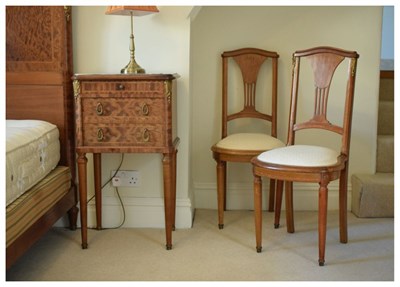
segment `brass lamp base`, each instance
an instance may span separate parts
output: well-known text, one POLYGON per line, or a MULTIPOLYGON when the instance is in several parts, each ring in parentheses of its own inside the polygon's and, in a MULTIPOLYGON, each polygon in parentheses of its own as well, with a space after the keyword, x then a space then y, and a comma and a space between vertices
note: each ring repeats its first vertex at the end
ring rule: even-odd
POLYGON ((133 30, 133 14, 132 11, 130 14, 131 18, 131 25, 130 44, 130 49, 129 47, 130 53, 130 61, 125 68, 121 69, 121 73, 124 74, 138 74, 145 73, 145 70, 138 65, 135 60, 135 48, 133 30))
POLYGON ((145 69, 141 68, 135 61, 136 60, 131 60, 125 68, 121 69, 121 74, 138 74, 145 73, 145 69))

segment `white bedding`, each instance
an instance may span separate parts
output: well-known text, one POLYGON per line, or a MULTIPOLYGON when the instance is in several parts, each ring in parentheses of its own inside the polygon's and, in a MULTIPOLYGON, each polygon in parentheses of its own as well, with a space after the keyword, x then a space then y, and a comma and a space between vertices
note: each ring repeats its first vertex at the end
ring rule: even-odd
POLYGON ((56 126, 48 122, 36 120, 6 120, 6 206, 11 203, 22 194, 42 179, 52 170, 57 166, 60 158, 60 153, 59 132, 56 126))

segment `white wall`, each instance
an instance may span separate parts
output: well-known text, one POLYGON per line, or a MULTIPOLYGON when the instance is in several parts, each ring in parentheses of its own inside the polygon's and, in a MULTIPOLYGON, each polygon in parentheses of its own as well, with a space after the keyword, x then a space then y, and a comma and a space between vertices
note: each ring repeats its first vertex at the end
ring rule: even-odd
MULTIPOLYGON (((167 7, 161 6, 160 13, 134 18, 134 29, 136 52, 136 61, 149 73, 177 73, 181 76, 178 80, 178 135, 180 139, 180 144, 178 148, 177 195, 177 207, 176 228, 190 227, 192 223, 193 207, 192 196, 189 189, 189 115, 190 111, 189 98, 189 67, 190 21, 188 17, 192 7, 167 7)), ((73 33, 74 73, 118 73, 129 61, 129 51, 130 17, 104 14, 106 7, 88 6, 78 6, 72 8, 73 33)), ((139 170, 141 178, 141 187, 119 189, 126 211, 125 227, 164 227, 163 190, 161 155, 157 154, 126 154, 121 170, 139 170)), ((109 227, 118 226, 122 219, 122 213, 114 189, 108 184, 103 190, 103 227, 109 227)), ((103 183, 110 177, 112 171, 118 167, 121 156, 117 154, 102 154, 102 173, 103 183)), ((92 161, 92 156, 88 154, 88 189, 89 197, 94 193, 92 161)), ((88 226, 94 226, 95 222, 93 200, 88 206, 88 226)))
MULTIPOLYGON (((360 55, 356 84, 350 162, 350 176, 354 173, 374 173, 375 167, 376 136, 378 100, 382 7, 275 7, 203 7, 191 25, 191 84, 192 108, 192 144, 191 160, 196 208, 216 208, 216 176, 215 165, 210 148, 220 137, 221 91, 221 59, 220 54, 224 51, 250 46, 275 51, 280 54, 278 84, 278 138, 286 142, 291 78, 291 56, 294 51, 324 45, 357 51, 360 55)), ((250 165, 233 163, 228 166, 228 208, 253 208, 252 174, 250 165)), ((295 193, 295 200, 296 209, 317 209, 316 187, 298 183, 294 188, 304 191, 295 193)), ((332 182, 330 186, 329 208, 337 209, 337 182, 332 182)), ((328 113, 336 118, 337 111, 332 110, 328 113)), ((268 189, 268 181, 264 180, 264 188, 268 189)), ((349 195, 352 189, 349 180, 349 195)), ((336 101, 331 95, 330 101, 336 101)), ((327 140, 321 140, 328 144, 327 140)))

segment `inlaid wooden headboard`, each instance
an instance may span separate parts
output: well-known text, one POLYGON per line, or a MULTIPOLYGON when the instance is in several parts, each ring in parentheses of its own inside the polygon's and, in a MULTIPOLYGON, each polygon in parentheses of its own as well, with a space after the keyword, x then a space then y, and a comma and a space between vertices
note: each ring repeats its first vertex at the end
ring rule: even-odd
POLYGON ((60 164, 70 166, 75 179, 75 168, 73 114, 73 95, 71 78, 72 74, 72 52, 71 19, 70 8, 50 6, 7 6, 6 13, 6 119, 38 119, 50 122, 58 126, 60 132, 61 154, 60 164))

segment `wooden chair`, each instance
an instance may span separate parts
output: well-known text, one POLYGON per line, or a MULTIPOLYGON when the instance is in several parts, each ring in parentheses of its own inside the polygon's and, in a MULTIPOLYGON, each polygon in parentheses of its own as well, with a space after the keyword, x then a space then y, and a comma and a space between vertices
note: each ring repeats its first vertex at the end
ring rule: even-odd
MULTIPOLYGON (((328 186, 331 181, 339 179, 339 208, 340 242, 347 243, 347 190, 349 155, 353 102, 357 60, 359 56, 356 52, 346 51, 329 47, 318 47, 302 51, 298 51, 293 54, 293 69, 289 125, 287 146, 265 152, 252 159, 254 178, 255 220, 256 230, 256 251, 261 253, 261 225, 261 177, 267 177, 278 181, 276 196, 275 217, 275 227, 279 227, 279 219, 282 197, 282 183, 285 182, 285 195, 287 219, 287 232, 294 233, 293 212, 293 181, 300 182, 314 182, 319 184, 318 226, 319 240, 319 265, 324 266, 325 256, 328 186), (347 81, 345 92, 343 119, 342 127, 331 123, 327 119, 328 96, 334 72, 342 62, 348 62, 347 81), (297 123, 296 118, 298 100, 300 65, 302 58, 309 59, 314 80, 312 84, 315 90, 314 109, 313 117, 308 121, 297 123), (295 145, 295 133, 305 129, 320 129, 339 134, 341 138, 340 152, 325 147, 310 145, 295 145)), ((337 109, 332 113, 340 113, 337 109)))
MULTIPOLYGON (((212 147, 213 156, 217 163, 217 181, 218 203, 218 225, 221 230, 224 225, 223 220, 224 210, 226 210, 226 162, 246 162, 250 163, 251 159, 262 152, 277 147, 284 146, 284 143, 276 138, 277 82, 277 61, 279 56, 276 52, 272 52, 253 48, 245 48, 237 50, 222 53, 223 72, 222 99, 222 139, 214 145, 212 147), (272 78, 271 87, 272 91, 272 97, 271 113, 267 114, 257 111, 255 106, 256 102, 256 84, 260 68, 267 59, 272 59, 272 78), (233 93, 228 93, 228 68, 234 65, 227 63, 231 57, 240 68, 243 80, 244 92, 244 106, 241 111, 234 113, 228 114, 228 99, 232 100, 233 93), (255 118, 270 122, 271 130, 271 135, 264 133, 233 133, 228 136, 228 122, 240 118, 255 118)), ((273 211, 274 198, 275 192, 275 180, 271 180, 270 187, 270 210, 273 211)))

